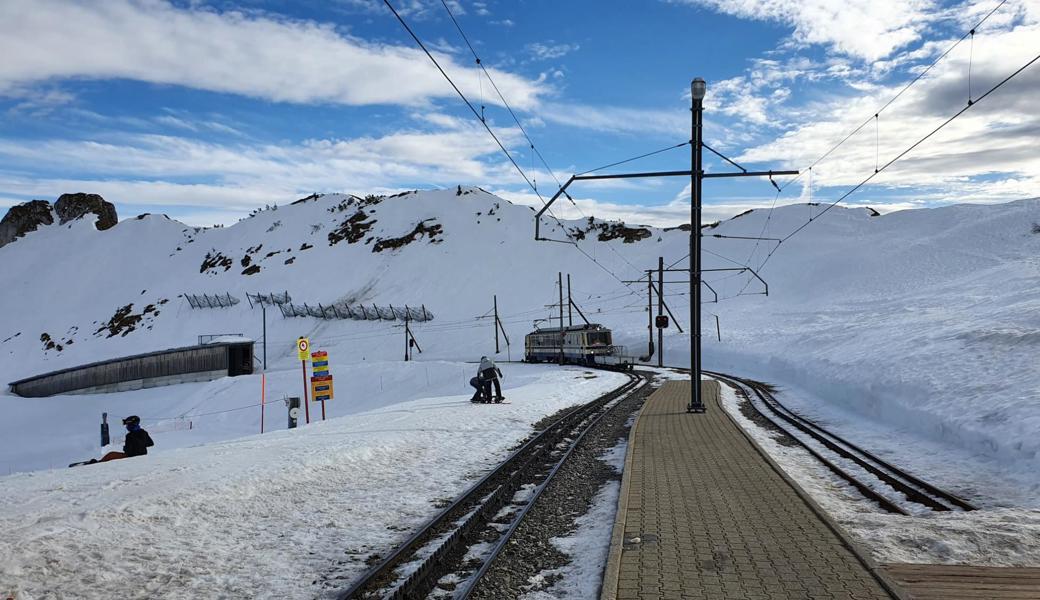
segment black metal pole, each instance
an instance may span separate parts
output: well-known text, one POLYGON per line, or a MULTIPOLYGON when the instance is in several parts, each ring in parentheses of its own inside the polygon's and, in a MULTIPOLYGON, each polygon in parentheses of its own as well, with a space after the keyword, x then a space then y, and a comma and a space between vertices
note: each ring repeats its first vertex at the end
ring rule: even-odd
POLYGON ((405 325, 405 355, 404 360, 409 362, 409 344, 410 340, 409 321, 406 314, 405 325))
MULTIPOLYGON (((664 262, 663 257, 659 257, 658 280, 658 318, 664 315, 664 291, 663 284, 664 262)), ((663 328, 658 325, 658 367, 663 367, 663 328)))
POLYGON ((653 289, 651 271, 647 270, 648 287, 648 334, 649 338, 648 347, 648 361, 653 355, 655 350, 653 338, 653 309, 652 305, 653 289))
POLYGON ((702 158, 703 139, 702 134, 702 123, 703 101, 706 85, 702 79, 696 78, 691 83, 692 112, 691 175, 691 229, 690 271, 691 365, 691 399, 688 412, 703 412, 705 408, 701 394, 701 334, 700 311, 701 244, 702 197, 701 188, 703 175, 702 158))
POLYGON ((496 349, 495 352, 496 354, 500 353, 499 338, 498 330, 499 326, 499 320, 497 308, 497 295, 493 295, 494 311, 494 318, 495 340, 496 349))
POLYGON ((560 310, 559 315, 560 343, 559 364, 564 364, 564 351, 565 333, 563 323, 563 285, 562 272, 558 272, 559 301, 559 306, 560 310))
POLYGON ((568 326, 573 326, 572 315, 572 309, 573 303, 571 291, 571 284, 570 274, 567 275, 567 286, 568 308, 568 326))

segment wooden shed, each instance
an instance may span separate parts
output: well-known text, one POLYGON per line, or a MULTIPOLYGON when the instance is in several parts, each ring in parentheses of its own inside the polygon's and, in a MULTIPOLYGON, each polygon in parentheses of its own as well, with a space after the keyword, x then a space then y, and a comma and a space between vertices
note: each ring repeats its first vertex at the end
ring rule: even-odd
POLYGON ((249 374, 253 372, 253 341, 229 341, 178 348, 107 360, 45 373, 10 383, 11 392, 24 397, 44 397, 67 393, 85 394, 124 391, 198 381, 207 381, 222 377, 249 374))

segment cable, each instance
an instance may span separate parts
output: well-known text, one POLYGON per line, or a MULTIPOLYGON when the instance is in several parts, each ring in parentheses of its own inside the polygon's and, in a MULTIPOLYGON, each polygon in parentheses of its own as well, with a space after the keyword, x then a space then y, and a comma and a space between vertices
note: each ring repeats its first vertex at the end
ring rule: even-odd
MULTIPOLYGON (((1040 59, 1040 53, 1022 66, 989 89, 973 102, 969 103, 927 134, 912 144, 893 158, 843 194, 834 201, 826 206, 815 218, 817 219, 839 203, 865 185, 875 177, 920 145, 988 96, 1035 63, 1040 59)), ((813 221, 808 221, 781 239, 781 243, 772 251, 768 255, 759 268, 761 269, 783 242, 789 239, 807 227, 813 221)))
MULTIPOLYGON (((415 33, 388 0, 383 0, 386 5, 409 34, 433 63, 441 74, 449 83, 466 105, 481 123, 524 180, 545 206, 546 202, 530 179, 503 144, 481 115, 449 76, 415 33)), ((550 215, 557 221, 566 234, 566 228, 558 218, 549 210, 550 215)))
POLYGON ((686 141, 679 144, 670 146, 657 150, 630 158, 605 165, 578 173, 574 176, 580 176, 597 171, 609 168, 658 154, 662 153, 666 151, 683 147, 690 144, 690 141, 686 141))
MULTIPOLYGON (((973 39, 975 32, 998 10, 1008 1, 1002 0, 971 29, 955 42, 926 68, 922 71, 894 96, 872 115, 810 165, 810 169, 816 166, 843 144, 862 129, 881 113, 885 110, 923 77, 970 35, 973 39)), ((781 191, 801 178, 806 170, 802 169, 799 174, 781 186, 781 191)))
MULTIPOLYGON (((550 175, 556 183, 558 188, 562 188, 563 185, 538 149, 515 113, 490 74, 487 70, 485 66, 468 37, 445 0, 440 0, 443 6, 461 36, 470 50, 477 64, 492 86, 502 103, 509 113, 517 126, 527 141, 534 155, 538 157, 550 175)), ((577 242, 558 218, 549 210, 550 214, 560 225, 568 239, 570 239, 572 244, 583 254, 602 269, 608 273, 618 281, 624 284, 622 279, 586 252, 579 247, 577 242)), ((608 248, 633 269, 638 270, 630 261, 618 252, 613 247, 608 244, 608 248)), ((564 194, 582 217, 587 219, 587 217, 569 194, 564 194)), ((541 196, 537 188, 536 179, 533 182, 528 179, 528 184, 530 185, 544 205, 546 205, 545 201, 541 196)), ((408 30, 420 45, 425 50, 415 34, 405 25, 408 30)), ((403 20, 394 10, 395 16, 404 24, 403 20)), ((383 1, 393 10, 388 0, 383 1)), ((520 167, 514 161, 514 165, 520 171, 520 167)), ((456 91, 462 96, 462 93, 456 87, 456 91)), ((487 123, 482 120, 487 129, 487 123)), ((445 73, 441 69, 442 74, 445 73)), ((527 180, 526 174, 524 177, 527 180)), ((523 174, 522 169, 520 173, 523 174)), ((429 57, 433 60, 432 56, 429 57)), ((436 66, 440 69, 439 65, 436 66)))

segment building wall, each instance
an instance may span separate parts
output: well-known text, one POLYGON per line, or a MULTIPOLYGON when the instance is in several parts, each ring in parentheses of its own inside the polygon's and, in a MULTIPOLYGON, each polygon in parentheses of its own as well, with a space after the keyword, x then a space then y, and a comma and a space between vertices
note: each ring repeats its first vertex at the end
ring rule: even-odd
MULTIPOLYGON (((65 393, 97 393, 105 391, 118 391, 193 381, 208 380, 229 374, 229 352, 231 348, 242 344, 214 344, 183 348, 117 359, 41 375, 11 384, 12 392, 25 397, 42 397, 65 393)), ((250 361, 252 355, 250 346, 249 351, 250 361)))

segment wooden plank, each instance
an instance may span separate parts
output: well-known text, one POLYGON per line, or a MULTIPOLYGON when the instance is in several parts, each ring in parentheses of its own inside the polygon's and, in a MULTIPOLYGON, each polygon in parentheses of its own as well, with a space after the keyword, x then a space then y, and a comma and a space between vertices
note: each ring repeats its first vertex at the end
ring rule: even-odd
POLYGON ((914 600, 961 600, 973 599, 1004 600, 1040 600, 1040 568, 1026 567, 989 567, 969 565, 891 564, 882 567, 888 576, 898 582, 901 587, 907 591, 914 600))

